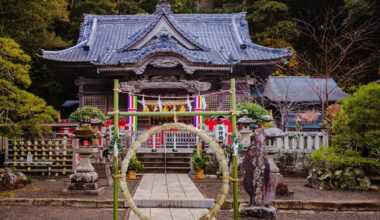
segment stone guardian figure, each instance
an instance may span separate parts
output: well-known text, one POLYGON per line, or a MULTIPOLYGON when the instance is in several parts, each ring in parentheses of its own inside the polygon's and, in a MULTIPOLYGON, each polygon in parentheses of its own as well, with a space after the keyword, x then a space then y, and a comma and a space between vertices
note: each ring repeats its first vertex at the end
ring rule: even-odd
POLYGON ((266 150, 264 129, 260 128, 255 130, 255 141, 247 150, 243 162, 243 185, 250 198, 249 207, 241 207, 240 212, 241 214, 250 216, 252 217, 268 219, 276 219, 276 209, 270 205, 275 195, 276 190, 277 178, 271 171, 267 156, 267 152, 266 150))

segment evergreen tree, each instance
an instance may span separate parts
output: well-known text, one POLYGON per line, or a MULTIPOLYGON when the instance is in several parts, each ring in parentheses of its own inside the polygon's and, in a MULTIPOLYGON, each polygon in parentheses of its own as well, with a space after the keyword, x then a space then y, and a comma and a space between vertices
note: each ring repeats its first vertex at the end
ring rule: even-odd
MULTIPOLYGON (((297 28, 296 22, 289 19, 288 20, 289 10, 288 6, 284 3, 278 1, 264 0, 253 1, 246 1, 244 7, 248 11, 247 18, 250 23, 251 33, 253 38, 256 42, 261 43, 267 39, 272 39, 280 41, 284 41, 290 43, 296 39, 300 34, 297 28)), ((273 40, 272 43, 277 44, 273 40)))
POLYGON ((54 31, 54 25, 56 21, 68 19, 67 4, 67 0, 51 0, 47 1, 35 0, 0 0, 0 37, 10 37, 20 44, 24 50, 32 54, 36 52, 41 48, 47 48, 64 47, 68 46, 68 42, 64 41, 61 37, 57 36, 54 31))
POLYGON ((7 38, 0 38, 0 121, 0 136, 19 136, 23 134, 34 135, 41 135, 43 131, 48 131, 48 128, 41 125, 42 123, 53 122, 58 116, 58 112, 54 110, 51 106, 47 106, 46 102, 42 99, 22 89, 28 87, 31 83, 31 82, 28 72, 30 68, 30 57, 21 50, 19 45, 14 40, 7 38))

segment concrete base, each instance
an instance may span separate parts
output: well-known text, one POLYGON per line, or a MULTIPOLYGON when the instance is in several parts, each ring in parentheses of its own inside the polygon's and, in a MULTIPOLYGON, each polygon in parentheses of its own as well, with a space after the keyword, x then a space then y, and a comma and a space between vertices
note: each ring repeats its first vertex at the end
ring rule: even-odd
POLYGON ((239 213, 242 215, 252 217, 258 219, 274 220, 277 219, 277 211, 275 207, 271 206, 268 207, 264 206, 251 206, 247 207, 240 207, 239 209, 239 213))
POLYGON ((101 195, 104 191, 105 188, 103 187, 101 187, 95 190, 72 190, 64 189, 63 192, 65 194, 78 194, 93 195, 97 195, 95 196, 101 195))

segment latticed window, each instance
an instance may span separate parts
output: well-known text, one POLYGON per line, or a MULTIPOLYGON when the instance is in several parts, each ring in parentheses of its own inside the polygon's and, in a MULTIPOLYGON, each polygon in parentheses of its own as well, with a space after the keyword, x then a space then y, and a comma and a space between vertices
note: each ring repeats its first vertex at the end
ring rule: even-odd
MULTIPOLYGON (((228 95, 224 95, 222 96, 223 102, 223 110, 228 110, 230 109, 231 101, 229 93, 228 95)), ((236 100, 237 104, 244 102, 248 102, 249 101, 249 97, 247 97, 247 95, 243 93, 237 93, 236 96, 236 100)))
POLYGON ((205 95, 207 107, 207 111, 214 111, 218 110, 219 104, 219 100, 218 95, 207 95, 206 97, 205 95))
POLYGON ((92 106, 97 107, 104 112, 106 112, 107 108, 107 103, 106 96, 98 95, 93 95, 89 96, 83 96, 83 100, 84 106, 92 106))
POLYGON ((223 102, 223 110, 229 110, 230 108, 231 103, 230 96, 231 95, 224 95, 222 96, 223 102))

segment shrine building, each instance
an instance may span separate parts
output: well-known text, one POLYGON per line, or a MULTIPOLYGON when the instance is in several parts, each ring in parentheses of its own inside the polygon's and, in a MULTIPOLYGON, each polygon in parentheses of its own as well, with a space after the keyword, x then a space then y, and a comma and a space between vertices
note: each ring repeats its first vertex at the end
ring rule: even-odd
MULTIPOLYGON (((290 49, 277 49, 265 47, 255 44, 251 41, 245 13, 219 14, 173 14, 168 3, 160 2, 156 7, 156 11, 152 14, 120 15, 94 15, 86 14, 80 28, 80 36, 75 46, 59 51, 49 51, 43 50, 42 56, 49 68, 60 70, 61 74, 73 74, 76 78, 75 82, 78 88, 79 106, 95 106, 106 112, 113 111, 113 79, 119 79, 122 92, 119 105, 120 111, 164 111, 225 110, 229 109, 230 93, 222 91, 228 91, 230 86, 229 80, 232 75, 236 80, 237 102, 252 101, 250 89, 257 76, 270 74, 278 65, 282 65, 290 56, 290 49)), ((142 129, 171 120, 167 118, 142 117, 137 119, 138 129, 142 129)), ((178 120, 187 123, 193 123, 193 117, 183 117, 178 120)))

